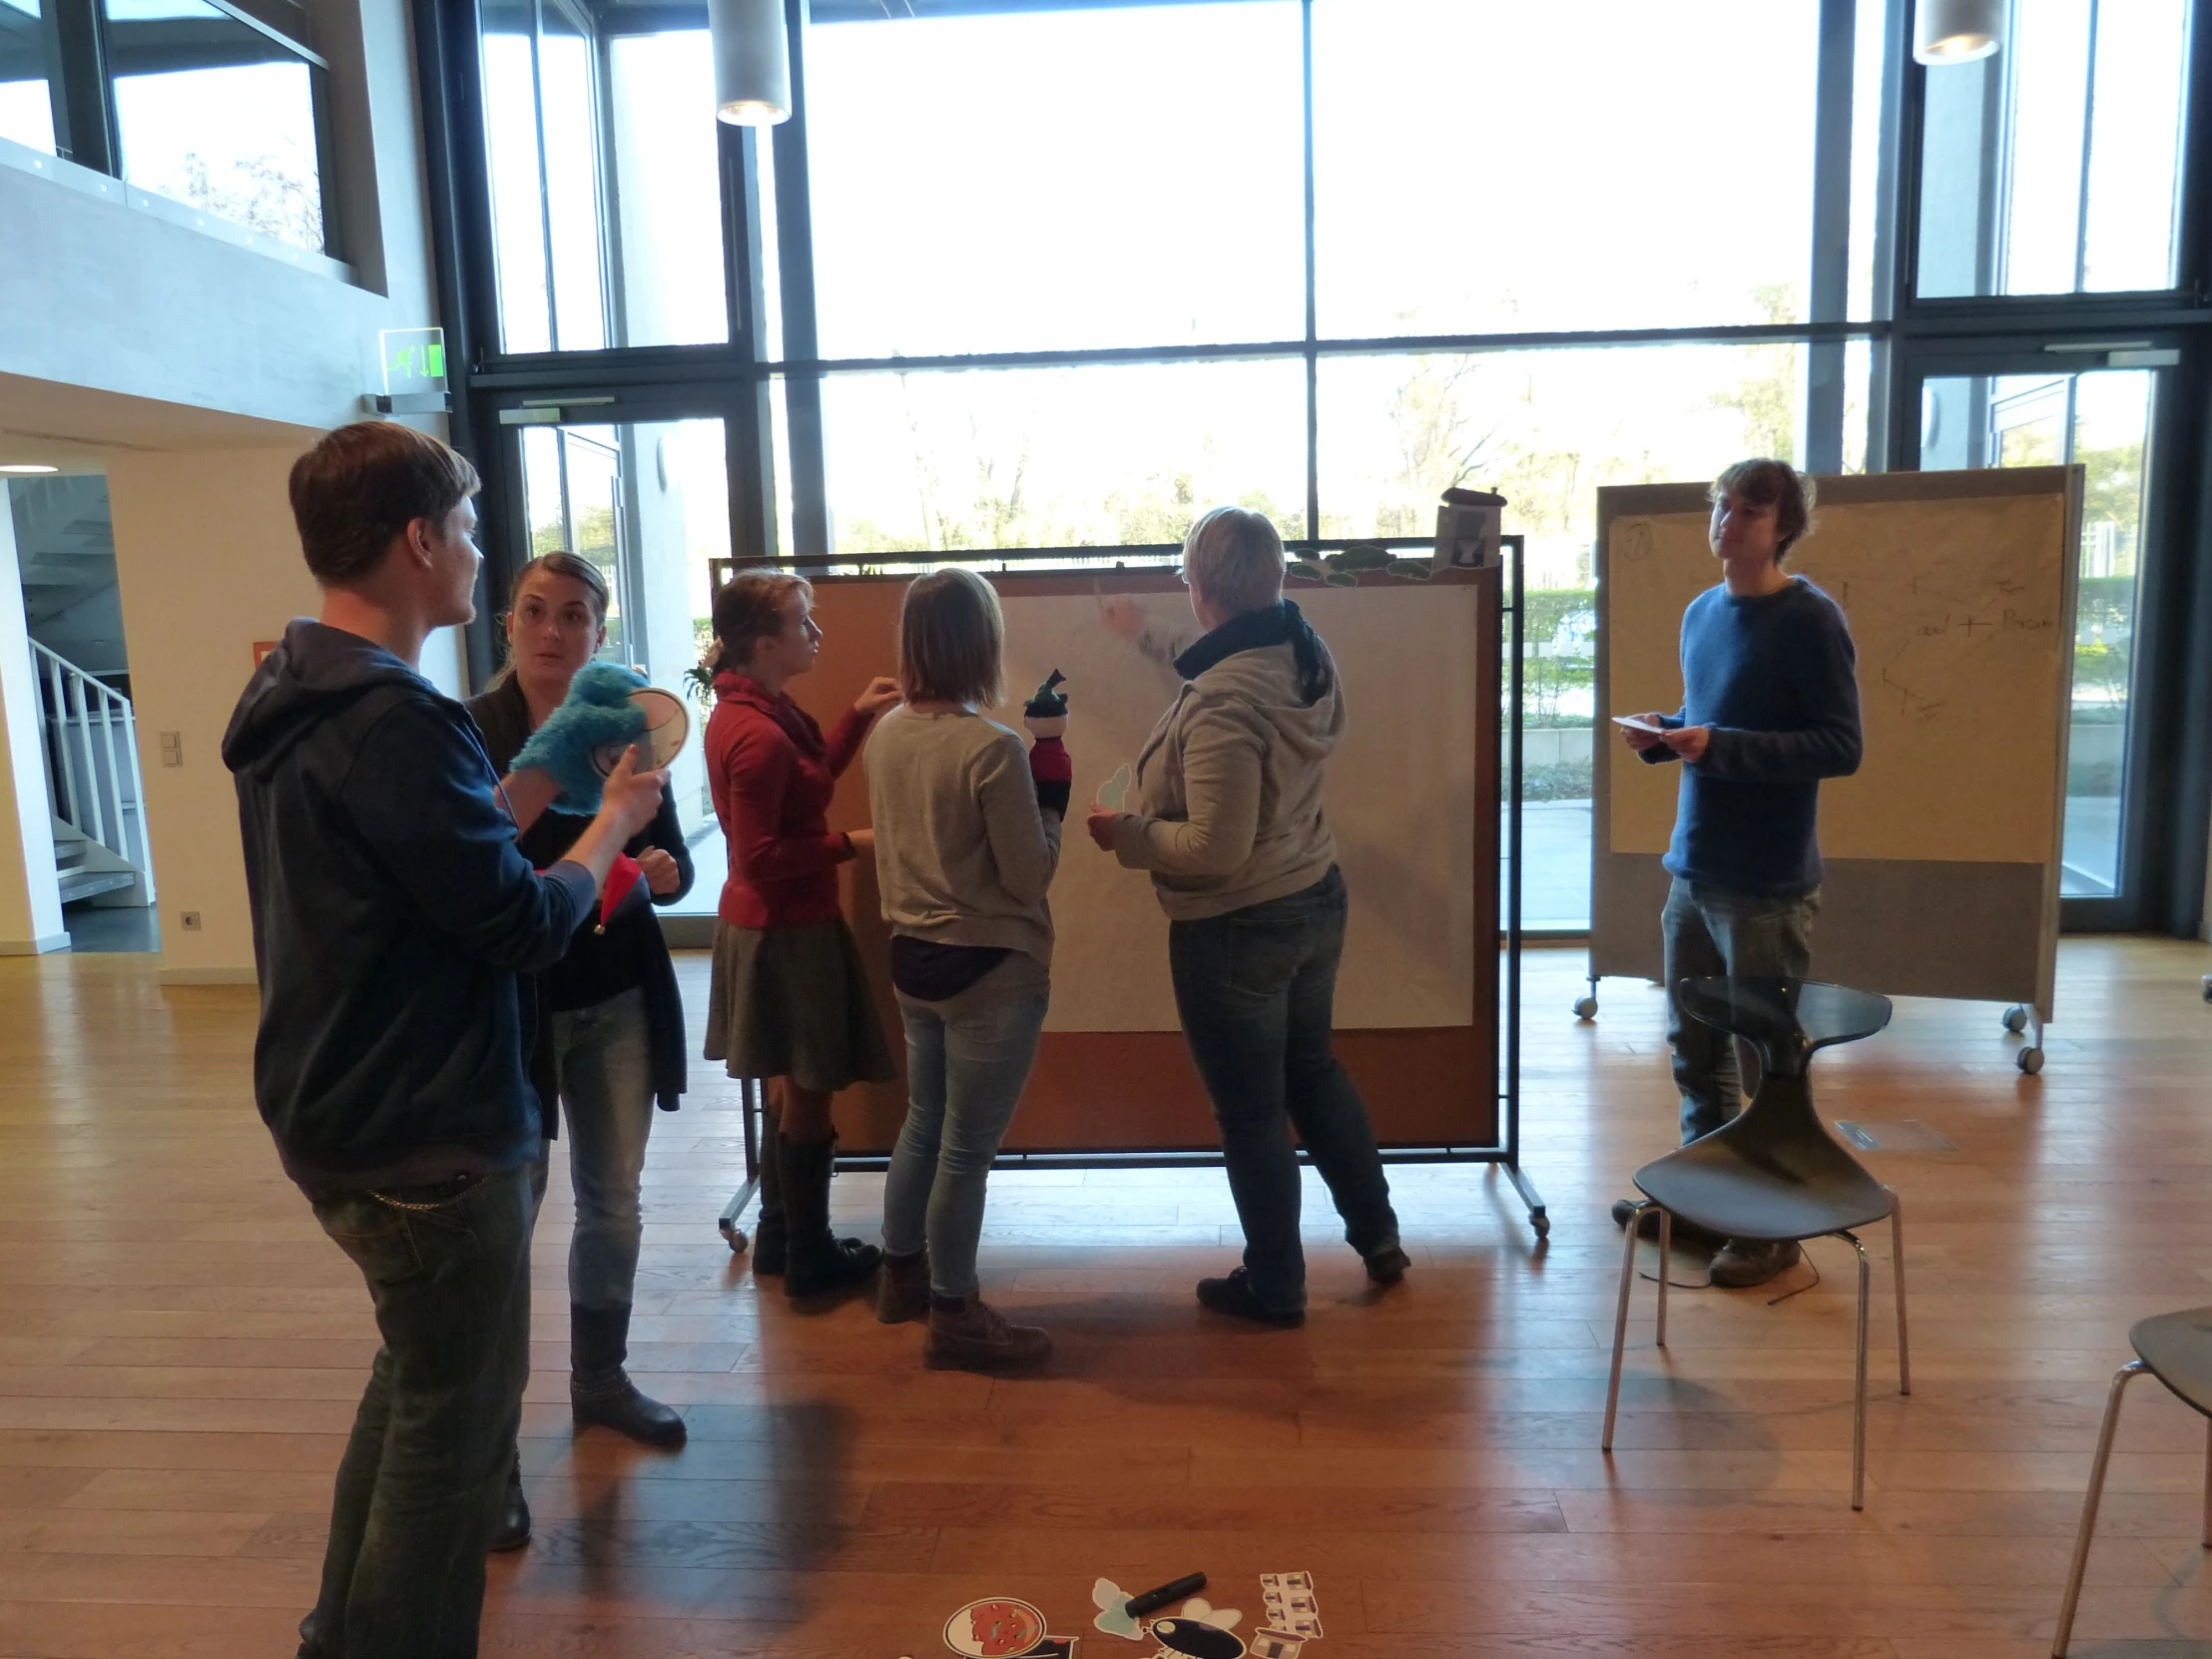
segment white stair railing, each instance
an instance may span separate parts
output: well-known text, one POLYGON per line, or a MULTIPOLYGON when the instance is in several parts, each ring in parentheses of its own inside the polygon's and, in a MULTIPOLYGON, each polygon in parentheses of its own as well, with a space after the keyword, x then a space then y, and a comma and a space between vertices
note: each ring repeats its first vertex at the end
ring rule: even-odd
POLYGON ((94 677, 33 639, 34 669, 42 685, 54 817, 143 872, 149 867, 142 803, 144 798, 132 703, 94 677))

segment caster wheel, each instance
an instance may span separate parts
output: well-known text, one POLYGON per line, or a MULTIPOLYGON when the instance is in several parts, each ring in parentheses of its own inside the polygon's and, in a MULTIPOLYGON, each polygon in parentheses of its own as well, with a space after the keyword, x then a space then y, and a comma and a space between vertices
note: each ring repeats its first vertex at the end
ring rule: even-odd
POLYGON ((2203 997, 2206 1002, 2212 1003, 2212 975, 2204 975, 2202 981, 2203 997))
MULTIPOLYGON (((1586 1021, 1594 1018, 1598 1008, 1597 998, 1593 995, 1586 995, 1574 1001, 1573 1012, 1577 1019, 1586 1021)), ((2212 1000, 2212 992, 2208 992, 2208 1000, 2212 1000)))
POLYGON ((2031 1076, 2039 1074, 2043 1067, 2044 1058, 2043 1051, 2038 1048, 2030 1047, 2021 1049, 2016 1057, 2016 1063, 2020 1072, 2031 1076))
POLYGON ((2007 1008, 2002 1016, 2002 1026, 2007 1032, 2018 1033, 2027 1026, 2027 1013, 2024 1007, 2015 1005, 2007 1008))
POLYGON ((747 1250, 749 1243, 748 1236, 742 1230, 725 1225, 720 1230, 733 1255, 741 1255, 747 1250))
POLYGON ((1540 1214, 1531 1218, 1531 1226, 1536 1237, 1540 1239, 1548 1237, 1550 1226, 1548 1215, 1540 1214))

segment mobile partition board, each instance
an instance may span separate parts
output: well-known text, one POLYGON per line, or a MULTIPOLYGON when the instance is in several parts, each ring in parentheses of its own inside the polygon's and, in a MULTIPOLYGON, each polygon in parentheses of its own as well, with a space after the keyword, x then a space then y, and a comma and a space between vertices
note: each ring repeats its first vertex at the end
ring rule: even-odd
MULTIPOLYGON (((2019 1067, 2040 1070, 2042 1026, 2052 1013, 2083 469, 2074 466, 1820 477, 1815 528, 1786 561, 1841 604, 1856 647, 1866 751, 1857 775, 1821 784, 1819 839, 1827 871, 1812 943, 1816 975, 1887 994, 2008 1001, 2007 1027, 2035 1026, 2019 1067)), ((1590 995, 1576 1010, 1593 1014, 1598 976, 1662 977, 1661 911, 1670 877, 1660 865, 1673 826, 1680 770, 1636 761, 1609 727, 1611 716, 1682 707, 1678 630, 1686 604, 1720 577, 1708 540, 1710 508, 1705 484, 1600 488, 1590 995)))
MULTIPOLYGON (((1291 578, 1288 590, 1329 646, 1344 682, 1350 729, 1328 764, 1325 810, 1352 898, 1335 1002, 1336 1050, 1362 1091, 1385 1159, 1502 1163, 1542 1234, 1549 1220, 1517 1166, 1517 1044, 1500 1042, 1517 999, 1517 904, 1506 920, 1505 984, 1500 985, 1500 773, 1517 779, 1518 724, 1501 721, 1502 670, 1518 663, 1519 609, 1504 602, 1507 582, 1518 592, 1519 538, 1507 538, 1508 564, 1414 580, 1374 570, 1326 583, 1291 578)), ((1019 732, 1021 703, 1056 669, 1065 675, 1076 791, 1050 899, 1055 928, 1052 1001, 1035 1067, 1000 1158, 1008 1166, 1218 1163, 1219 1133, 1181 1032, 1168 972, 1168 924, 1147 877, 1094 846, 1083 830, 1084 808, 1139 751, 1182 684, 1173 660, 1201 634, 1174 569, 1013 570, 991 574, 1006 622, 1006 702, 988 714, 1019 732)), ((815 613, 826 636, 817 666, 788 690, 828 730, 871 675, 891 672, 898 606, 910 575, 815 575, 815 613)), ((881 1165, 893 1147, 906 1107, 904 1080, 847 1089, 833 1103, 843 1166, 881 1165)), ((903 1058, 873 864, 863 857, 840 868, 844 904, 894 1049, 903 1058)), ((841 779, 829 816, 833 830, 869 823, 864 754, 841 779)), ((723 1220, 734 1249, 743 1247, 734 1219, 751 1195, 742 1191, 723 1220)))

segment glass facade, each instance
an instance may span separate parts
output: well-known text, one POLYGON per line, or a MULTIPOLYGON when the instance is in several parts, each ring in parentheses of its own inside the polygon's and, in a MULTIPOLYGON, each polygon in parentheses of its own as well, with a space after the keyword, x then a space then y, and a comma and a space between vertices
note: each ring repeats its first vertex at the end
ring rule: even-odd
POLYGON ((54 108, 60 73, 51 10, 54 0, 0 0, 0 139, 52 155, 58 150, 54 108))
POLYGON ((316 104, 321 70, 270 34, 203 0, 103 0, 105 54, 110 73, 122 177, 131 184, 308 251, 321 253, 327 243, 316 104))
MULTIPOLYGON (((1526 729, 1531 807, 1527 920, 1569 930, 1587 923, 1595 490, 1606 484, 1703 478, 1751 453, 1828 471, 2014 462, 2048 450, 2135 480, 2130 510, 2108 478, 2086 534, 2076 730, 2076 773, 2067 833, 2068 893, 2123 892, 2135 575, 2159 559, 2146 393, 2120 412, 2117 373, 2028 376, 1953 391, 1911 365, 1935 315, 1992 334, 2017 304, 2117 293, 2169 305, 2189 281, 2179 217, 2188 37, 2183 0, 2013 0, 2009 45, 1985 63, 1924 70, 1910 62, 1907 0, 1588 0, 1523 9, 1446 0, 814 0, 793 49, 798 120, 744 137, 711 121, 704 7, 600 0, 484 0, 481 84, 497 310, 478 331, 498 345, 476 366, 479 423, 547 380, 539 355, 559 351, 564 388, 602 400, 689 400, 726 435, 737 556, 906 566, 1172 546, 1204 507, 1230 500, 1266 510, 1294 544, 1425 537, 1443 487, 1495 487, 1527 549, 1526 729), (1742 44, 1758 85, 1716 71, 1714 42, 1742 44), (2031 380, 2067 385, 2057 425, 2040 420, 2031 380), (668 344, 738 348, 708 359, 630 351, 668 344), (1946 458, 1966 431, 1976 459, 1946 458)), ((525 435, 531 545, 542 539, 546 435, 525 435)))
POLYGON ((2189 9, 2184 0, 2012 0, 2005 50, 1978 63, 1935 69, 1926 76, 1917 283, 1921 297, 2048 294, 2166 289, 2175 286, 2189 9))

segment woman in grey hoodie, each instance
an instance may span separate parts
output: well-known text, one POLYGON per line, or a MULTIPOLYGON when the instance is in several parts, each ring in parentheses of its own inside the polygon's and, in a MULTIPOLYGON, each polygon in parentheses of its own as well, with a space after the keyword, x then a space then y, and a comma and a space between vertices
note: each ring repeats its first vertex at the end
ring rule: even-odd
POLYGON ((1247 1241, 1243 1268, 1198 1284, 1199 1302, 1215 1311, 1282 1327, 1303 1324, 1307 1290, 1300 1236, 1300 1174, 1285 1122, 1296 1127, 1374 1281, 1394 1284, 1408 1265, 1364 1101, 1332 1049, 1333 999, 1349 904, 1322 805, 1325 764, 1347 728, 1341 682, 1326 646, 1282 591, 1286 563, 1277 529, 1261 514, 1226 506, 1200 517, 1184 543, 1183 574, 1204 638, 1175 660, 1185 684, 1144 745, 1136 766, 1135 812, 1093 811, 1088 832, 1127 867, 1148 870, 1170 923, 1170 963, 1179 1016, 1220 1125, 1232 1191, 1247 1241))

